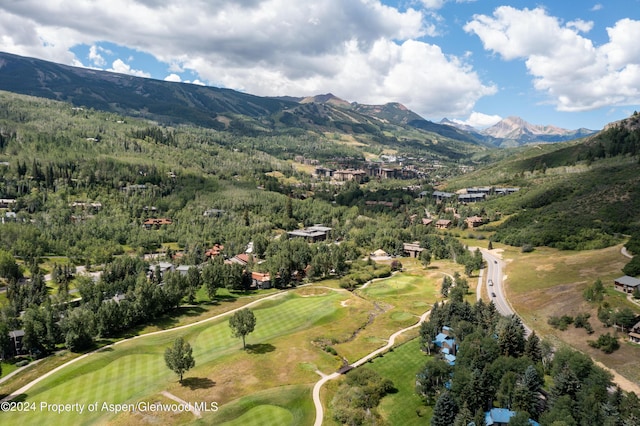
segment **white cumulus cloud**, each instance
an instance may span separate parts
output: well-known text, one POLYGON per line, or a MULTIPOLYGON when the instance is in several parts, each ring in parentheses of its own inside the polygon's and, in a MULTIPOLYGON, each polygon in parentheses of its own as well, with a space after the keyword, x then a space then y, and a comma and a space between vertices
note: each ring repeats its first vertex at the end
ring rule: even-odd
MULTIPOLYGON (((304 96, 331 91, 345 98, 360 102, 400 102, 423 115, 434 116, 469 114, 478 98, 495 93, 494 85, 484 82, 465 59, 449 55, 437 46, 420 40, 423 36, 436 35, 440 17, 428 11, 411 8, 402 11, 376 0, 316 0, 312 2, 293 0, 220 0, 185 2, 181 0, 112 0, 103 3, 90 0, 59 0, 48 2, 36 0, 0 3, 0 50, 72 64, 86 58, 75 58, 69 49, 79 45, 94 46, 106 42, 149 54, 166 65, 164 76, 174 79, 185 71, 197 77, 193 84, 204 82, 260 95, 283 95, 304 96)), ((132 69, 131 62, 121 55, 112 64, 110 70, 140 76, 149 76, 149 69, 132 69)), ((96 48, 90 51, 91 67, 107 62, 105 53, 96 48)))
POLYGON ((591 40, 578 33, 591 30, 591 25, 582 21, 573 21, 564 25, 558 18, 551 16, 542 8, 520 10, 509 6, 502 6, 495 9, 493 16, 477 15, 464 26, 465 30, 478 36, 486 49, 496 53, 506 60, 524 59, 528 72, 533 76, 533 88, 545 93, 559 111, 585 111, 607 106, 633 105, 640 102, 640 48, 637 41, 640 36, 640 21, 625 19, 618 21, 613 27, 608 28, 609 42, 597 47, 591 40))
POLYGON ((494 125, 503 119, 498 115, 489 115, 479 112, 473 111, 466 120, 455 119, 451 121, 461 124, 471 126, 477 129, 483 129, 494 125))
POLYGON ((124 74, 134 75, 140 77, 150 77, 150 74, 144 71, 132 69, 130 66, 120 59, 116 59, 112 64, 112 67, 107 70, 109 71, 124 74))
POLYGON ((182 80, 180 76, 174 73, 172 73, 164 78, 165 81, 176 82, 182 82, 182 80))
POLYGON ((89 53, 89 58, 93 65, 97 67, 103 67, 106 65, 106 61, 99 52, 101 50, 98 46, 94 45, 93 44, 90 48, 89 53))

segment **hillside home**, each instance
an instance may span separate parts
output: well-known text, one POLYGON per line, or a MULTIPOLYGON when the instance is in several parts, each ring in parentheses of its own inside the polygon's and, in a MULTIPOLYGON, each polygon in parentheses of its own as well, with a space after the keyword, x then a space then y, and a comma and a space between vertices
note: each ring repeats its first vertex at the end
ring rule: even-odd
POLYGON ((367 200, 369 201, 365 201, 365 205, 368 206, 378 206, 378 205, 391 208, 393 207, 393 202, 389 201, 385 201, 381 200, 379 201, 367 200))
POLYGON ((336 170, 333 174, 334 178, 339 181, 349 181, 353 180, 359 183, 363 181, 367 174, 364 170, 344 169, 342 170, 336 170))
MULTIPOLYGON (((433 341, 434 345, 439 349, 441 353, 455 356, 457 351, 457 345, 454 337, 453 336, 453 330, 447 326, 443 326, 441 332, 437 335, 433 341)), ((455 361, 455 358, 452 360, 455 361)))
POLYGON ((236 255, 230 259, 229 260, 230 263, 234 263, 238 264, 242 266, 246 266, 249 263, 250 259, 250 255, 245 253, 241 253, 236 255))
POLYGON ((437 221, 435 226, 436 226, 437 229, 447 229, 451 227, 452 225, 452 221, 450 220, 445 219, 441 219, 437 221))
POLYGON ((445 192, 439 191, 434 191, 432 194, 432 198, 433 198, 438 202, 439 202, 445 201, 450 199, 455 195, 452 193, 445 192))
POLYGON ((0 208, 9 208, 13 207, 16 203, 16 199, 0 199, 0 208))
POLYGON ((430 226, 433 222, 433 220, 429 218, 422 218, 421 223, 425 226, 430 226))
POLYGON ((397 170, 392 168, 381 168, 378 175, 382 178, 388 179, 389 178, 395 178, 397 173, 397 170))
POLYGON ((471 216, 473 217, 468 217, 465 219, 465 223, 466 223, 468 228, 473 229, 484 224, 484 220, 482 217, 478 216, 471 216))
POLYGON ((132 192, 145 190, 147 188, 145 184, 130 184, 132 185, 128 185, 121 188, 122 191, 127 192, 132 192))
POLYGON ((640 343, 640 321, 633 326, 628 334, 629 336, 629 340, 634 343, 640 343))
MULTIPOLYGON (((488 426, 507 426, 513 416, 515 416, 516 412, 505 408, 492 408, 491 410, 485 413, 485 424, 488 426)), ((539 426, 539 423, 529 418, 529 424, 532 426, 539 426)))
POLYGON ((404 243, 403 246, 403 250, 406 256, 413 258, 417 258, 424 249, 420 247, 420 243, 416 241, 417 242, 408 243, 404 243))
POLYGON ((335 170, 328 168, 320 166, 315 168, 314 175, 317 177, 333 177, 335 170))
POLYGON ((212 258, 221 254, 221 253, 224 248, 224 246, 220 244, 214 244, 214 246, 209 249, 205 252, 205 256, 207 259, 212 258))
POLYGON ((148 230, 152 229, 156 229, 163 225, 169 225, 173 223, 171 219, 165 218, 148 218, 150 219, 146 219, 143 223, 144 228, 148 230))
POLYGON ((450 366, 454 366, 456 362, 457 346, 455 339, 452 334, 452 329, 447 326, 443 326, 441 333, 438 334, 432 342, 438 350, 444 359, 450 366))
POLYGON ((153 279, 157 271, 159 271, 160 277, 160 282, 163 278, 165 273, 170 272, 174 272, 175 268, 173 264, 166 262, 158 262, 160 263, 150 265, 148 269, 148 278, 153 279))
POLYGON ((632 293, 636 287, 640 286, 640 279, 639 279, 625 275, 621 277, 614 280, 614 286, 616 290, 626 293, 632 293))
POLYGON ((519 188, 517 187, 511 187, 507 188, 495 188, 494 191, 496 195, 509 195, 519 191, 519 188))
POLYGON ((9 349, 10 353, 4 356, 13 356, 22 355, 26 353, 23 346, 23 341, 25 333, 24 330, 13 330, 9 332, 9 349))
POLYGON ((378 249, 376 250, 370 254, 371 256, 379 258, 389 257, 389 254, 385 251, 381 249, 378 249))
POLYGON ((180 266, 176 267, 176 271, 180 273, 182 276, 186 276, 187 275, 190 268, 194 267, 196 266, 190 265, 178 265, 180 266))
POLYGON ((486 199, 486 195, 483 193, 472 193, 468 194, 459 194, 458 197, 458 201, 461 203, 473 203, 483 201, 486 199))
POLYGON ((320 224, 316 224, 316 225, 299 230, 296 230, 288 232, 289 237, 305 238, 307 241, 312 242, 323 241, 328 239, 329 232, 333 229, 320 224))
POLYGON ((482 194, 489 195, 492 191, 492 187, 473 187, 469 188, 466 188, 466 193, 469 194, 482 194))
POLYGON ((269 273, 254 272, 252 274, 252 287, 260 289, 266 289, 271 288, 271 279, 269 273))
POLYGON ((76 209, 89 210, 95 212, 99 211, 103 207, 102 203, 98 202, 88 202, 76 201, 71 203, 70 202, 70 207, 76 209))

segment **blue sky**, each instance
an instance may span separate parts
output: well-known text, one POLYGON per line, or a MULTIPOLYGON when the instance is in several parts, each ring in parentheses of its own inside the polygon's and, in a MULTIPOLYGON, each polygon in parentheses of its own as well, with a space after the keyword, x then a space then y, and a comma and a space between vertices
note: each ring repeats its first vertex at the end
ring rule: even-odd
POLYGON ((179 82, 225 87, 263 96, 307 96, 330 92, 348 101, 369 104, 399 102, 428 119, 438 121, 445 117, 483 128, 511 115, 519 116, 534 124, 550 124, 571 129, 582 127, 598 129, 640 108, 640 0, 579 0, 575 1, 481 0, 254 0, 112 0, 105 2, 90 0, 21 0, 0 3, 0 50, 68 64, 179 82))

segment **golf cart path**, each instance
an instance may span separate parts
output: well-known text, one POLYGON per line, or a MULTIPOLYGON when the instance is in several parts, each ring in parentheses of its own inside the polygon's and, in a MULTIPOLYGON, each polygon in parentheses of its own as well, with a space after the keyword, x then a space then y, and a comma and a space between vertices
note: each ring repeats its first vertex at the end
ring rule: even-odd
POLYGON ((283 296, 288 292, 284 291, 258 299, 240 307, 231 310, 197 322, 168 329, 135 336, 131 338, 122 340, 87 353, 79 357, 69 361, 37 378, 11 394, 0 400, 0 402, 10 401, 20 395, 23 394, 36 384, 63 369, 89 356, 104 350, 132 340, 175 331, 184 329, 218 319, 233 313, 242 309, 250 307, 261 302, 283 296))
MULTIPOLYGON (((391 335, 386 345, 372 352, 355 362, 349 365, 352 368, 358 367, 381 353, 385 352, 393 346, 397 337, 407 331, 419 327, 422 322, 430 315, 431 309, 423 314, 415 324, 400 330, 391 335)), ((314 426, 321 426, 324 415, 324 411, 320 397, 320 391, 322 387, 327 381, 335 379, 341 375, 338 371, 328 375, 324 374, 318 370, 315 371, 322 377, 314 386, 313 391, 313 400, 316 410, 316 416, 314 426)))

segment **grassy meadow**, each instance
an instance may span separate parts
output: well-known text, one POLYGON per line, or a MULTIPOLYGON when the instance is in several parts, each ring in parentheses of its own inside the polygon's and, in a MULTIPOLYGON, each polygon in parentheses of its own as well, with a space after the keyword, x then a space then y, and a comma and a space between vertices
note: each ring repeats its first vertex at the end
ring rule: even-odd
POLYGON ((599 277, 607 290, 605 300, 612 309, 628 307, 638 313, 640 307, 628 301, 623 294, 613 289, 613 280, 623 275, 621 269, 629 260, 621 254, 622 244, 600 250, 572 251, 561 251, 549 248, 537 248, 531 253, 522 253, 514 248, 506 250, 501 254, 507 263, 505 284, 509 301, 524 321, 542 335, 550 337, 553 341, 566 343, 582 351, 616 371, 636 384, 640 384, 640 374, 637 369, 637 360, 640 356, 640 346, 628 343, 626 333, 617 332, 612 328, 605 328, 597 317, 597 304, 586 302, 582 295, 585 288, 594 283, 599 277), (590 336, 584 329, 577 329, 571 326, 565 331, 556 330, 546 322, 550 316, 574 315, 587 312, 591 315, 589 320, 595 332, 590 336), (587 345, 587 340, 596 340, 599 335, 606 333, 617 334, 621 343, 620 349, 608 355, 587 345))

